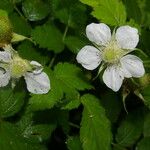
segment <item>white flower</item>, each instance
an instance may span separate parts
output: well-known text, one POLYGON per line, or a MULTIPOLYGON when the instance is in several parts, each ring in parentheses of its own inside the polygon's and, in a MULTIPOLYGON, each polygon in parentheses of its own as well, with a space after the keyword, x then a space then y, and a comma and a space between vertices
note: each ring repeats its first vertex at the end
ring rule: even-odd
POLYGON ((0 87, 3 87, 7 85, 11 79, 14 80, 18 79, 23 76, 24 76, 28 91, 35 94, 41 94, 48 93, 48 92, 50 89, 50 82, 49 78, 46 73, 42 71, 42 65, 35 61, 28 62, 30 61, 21 58, 16 51, 15 51, 9 46, 4 47, 4 49, 6 51, 0 51, 0 87))
POLYGON ((129 54, 127 54, 134 50, 137 45, 139 41, 138 29, 128 26, 123 26, 119 27, 111 36, 111 31, 109 27, 105 24, 101 23, 100 24, 92 23, 86 27, 86 34, 88 38, 95 46, 95 47, 88 45, 82 48, 79 52, 76 58, 78 62, 79 63, 85 68, 89 70, 93 70, 98 67, 101 63, 102 63, 108 66, 107 67, 104 72, 103 76, 103 80, 106 85, 114 91, 118 91, 120 88, 122 84, 124 78, 136 77, 140 77, 144 75, 145 71, 142 60, 136 56, 129 54))

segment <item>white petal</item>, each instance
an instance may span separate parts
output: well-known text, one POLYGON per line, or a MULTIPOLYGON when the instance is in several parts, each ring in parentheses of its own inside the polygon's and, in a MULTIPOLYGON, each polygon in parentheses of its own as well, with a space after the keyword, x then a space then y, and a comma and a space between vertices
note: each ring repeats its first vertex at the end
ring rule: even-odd
POLYGON ((103 23, 98 24, 94 23, 89 24, 86 28, 86 34, 89 40, 97 44, 97 45, 101 45, 105 46, 111 39, 111 32, 110 28, 105 24, 103 23))
POLYGON ((134 49, 137 45, 139 41, 139 37, 138 30, 135 28, 128 26, 121 26, 123 27, 119 27, 116 32, 116 39, 118 43, 119 46, 124 49, 134 49))
POLYGON ((32 72, 35 74, 38 74, 42 72, 43 68, 41 64, 35 61, 31 61, 30 64, 34 66, 35 66, 36 69, 32 72))
POLYGON ((98 67, 101 62, 101 52, 99 50, 92 46, 86 46, 82 48, 77 55, 76 60, 77 58, 78 63, 79 63, 85 68, 89 70, 93 70, 98 67))
POLYGON ((105 71, 104 70, 103 79, 104 83, 110 88, 114 91, 115 91, 115 92, 119 90, 122 84, 124 77, 123 73, 121 72, 123 71, 121 71, 119 66, 114 66, 116 65, 107 67, 105 71))
POLYGON ((43 72, 39 74, 30 73, 26 73, 25 75, 25 79, 27 86, 28 91, 32 92, 30 93, 39 94, 43 94, 48 93, 48 92, 50 89, 50 82, 49 78, 46 73, 43 72))
POLYGON ((123 57, 120 59, 120 60, 122 67, 123 68, 124 68, 134 77, 140 77, 144 75, 145 71, 142 60, 138 57, 133 55, 127 55, 123 57))
POLYGON ((11 54, 9 52, 1 51, 0 52, 0 62, 6 62, 6 63, 11 61, 11 54))
POLYGON ((1 68, 0 71, 0 87, 4 87, 5 86, 9 83, 10 79, 10 75, 9 71, 5 70, 1 68))

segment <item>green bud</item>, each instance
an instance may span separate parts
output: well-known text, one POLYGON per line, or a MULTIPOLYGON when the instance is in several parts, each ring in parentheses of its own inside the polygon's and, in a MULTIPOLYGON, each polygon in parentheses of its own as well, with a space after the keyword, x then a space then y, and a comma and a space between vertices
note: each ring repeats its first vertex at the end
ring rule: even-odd
POLYGON ((7 12, 3 10, 0 10, 0 47, 2 47, 6 44, 9 44, 11 42, 13 30, 12 32, 12 26, 9 20, 7 12))

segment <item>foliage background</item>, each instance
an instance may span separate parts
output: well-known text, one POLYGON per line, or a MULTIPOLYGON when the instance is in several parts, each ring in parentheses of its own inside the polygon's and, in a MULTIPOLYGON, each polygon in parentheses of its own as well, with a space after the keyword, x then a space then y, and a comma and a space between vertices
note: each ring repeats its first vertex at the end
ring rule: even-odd
POLYGON ((58 149, 65 150, 150 150, 150 84, 149 70, 150 66, 149 62, 150 50, 150 1, 148 0, 70 0, 0 0, 0 9, 6 10, 12 23, 14 32, 31 38, 32 40, 27 40, 14 44, 13 46, 23 58, 40 62, 44 67, 51 81, 51 90, 48 94, 42 95, 35 95, 28 93, 23 79, 20 80, 15 89, 11 89, 10 85, 0 89, 0 150, 45 150, 49 149, 54 150, 58 149), (136 84, 131 84, 131 80, 126 80, 120 92, 114 93, 105 86, 99 77, 95 80, 92 79, 97 75, 97 71, 90 72, 83 69, 76 61, 76 55, 83 46, 90 44, 85 35, 85 31, 86 25, 93 22, 103 22, 107 24, 112 28, 127 24, 134 27, 138 28, 140 35, 140 41, 138 47, 143 50, 146 56, 136 52, 144 61, 145 68, 147 73, 145 77, 139 80, 135 78, 136 84), (127 113, 125 110, 124 105, 126 105, 127 113))

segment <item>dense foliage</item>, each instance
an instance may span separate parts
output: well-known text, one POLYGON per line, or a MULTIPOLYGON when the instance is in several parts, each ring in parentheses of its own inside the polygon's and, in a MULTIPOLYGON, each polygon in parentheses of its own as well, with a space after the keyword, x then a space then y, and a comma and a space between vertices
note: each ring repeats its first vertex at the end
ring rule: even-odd
MULTIPOLYGON (((23 36, 20 42, 13 41, 12 45, 15 50, 17 50, 20 56, 28 60, 34 60, 43 65, 45 71, 50 78, 51 86, 51 90, 46 94, 32 94, 28 92, 23 77, 19 80, 13 89, 10 84, 5 87, 0 87, 0 150, 54 150, 58 149, 65 150, 150 150, 150 65, 150 0, 55 0, 0 0, 0 9, 5 10, 8 14, 13 27, 13 32, 23 36), (129 25, 138 29, 140 34, 140 40, 137 46, 138 50, 132 53, 140 57, 143 61, 146 72, 142 78, 133 78, 125 79, 121 89, 117 92, 113 92, 103 83, 101 74, 97 77, 97 70, 91 71, 85 70, 81 65, 77 63, 76 58, 77 54, 83 46, 91 44, 85 34, 85 27, 92 22, 98 23, 103 22, 113 29, 123 25, 129 25)), ((2 26, 0 23, 0 31, 2 26)))

